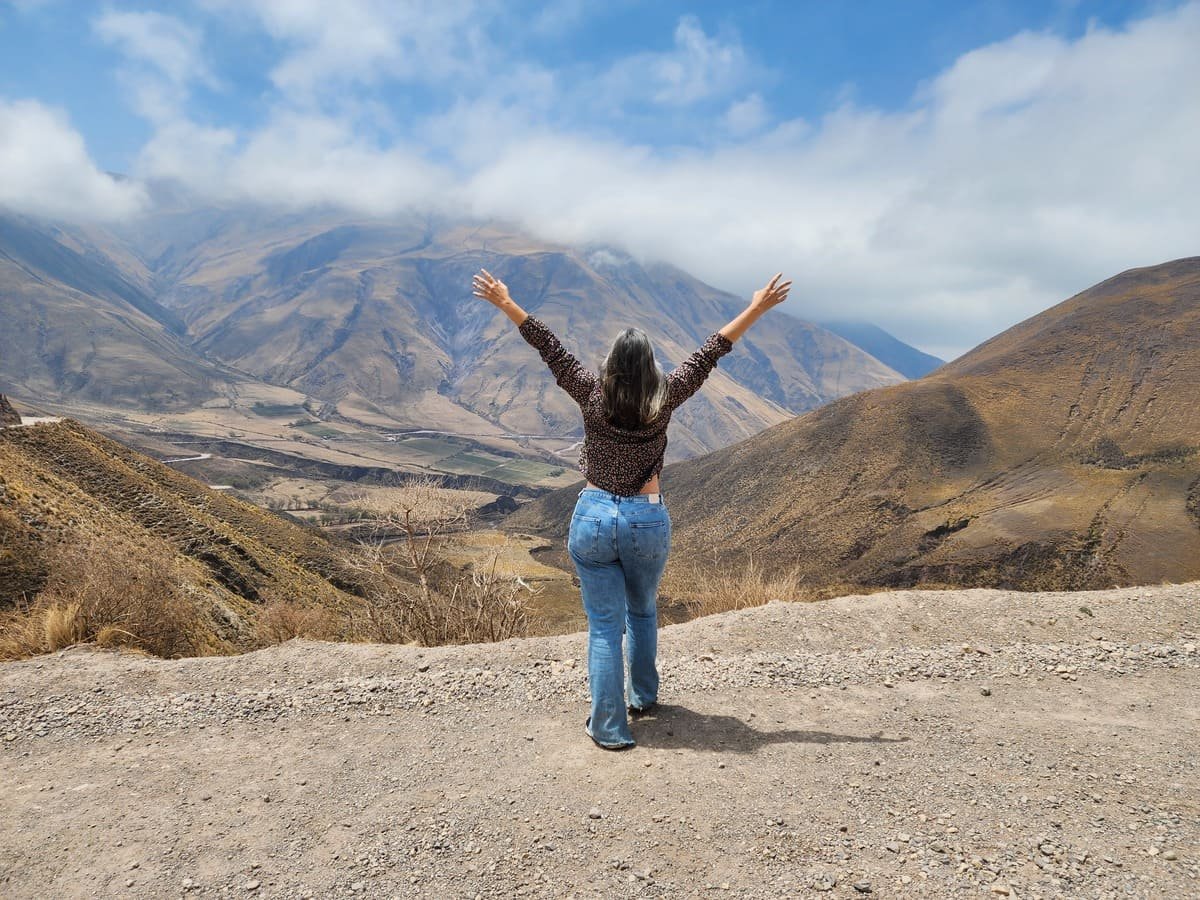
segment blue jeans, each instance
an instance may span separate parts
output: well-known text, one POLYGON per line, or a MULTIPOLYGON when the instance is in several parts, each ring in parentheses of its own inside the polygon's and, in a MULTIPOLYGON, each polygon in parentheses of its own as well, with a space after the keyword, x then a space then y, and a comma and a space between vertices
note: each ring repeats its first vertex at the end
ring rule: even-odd
POLYGON ((656 664, 657 641, 657 590, 668 556, 672 524, 666 506, 643 495, 624 496, 593 488, 582 489, 571 519, 567 547, 580 579, 583 606, 588 620, 588 674, 591 697, 590 735, 598 742, 611 748, 634 744, 627 714, 625 692, 630 706, 644 708, 657 701, 659 676, 656 664), (625 663, 622 642, 628 634, 628 668, 625 663))

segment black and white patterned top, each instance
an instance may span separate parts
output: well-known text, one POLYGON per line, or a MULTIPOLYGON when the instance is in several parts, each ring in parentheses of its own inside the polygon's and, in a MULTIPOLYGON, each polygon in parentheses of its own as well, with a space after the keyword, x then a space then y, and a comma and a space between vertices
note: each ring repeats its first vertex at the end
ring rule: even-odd
POLYGON ((734 343, 718 331, 711 334, 700 347, 667 375, 668 389, 663 412, 653 424, 637 429, 627 429, 612 424, 605 418, 599 377, 584 367, 559 341, 545 323, 533 316, 528 316, 518 328, 527 342, 537 349, 559 385, 580 405, 583 416, 584 438, 579 457, 580 471, 590 482, 603 489, 622 496, 636 495, 646 483, 662 470, 667 438, 667 429, 672 412, 697 391, 722 356, 732 349, 734 343))

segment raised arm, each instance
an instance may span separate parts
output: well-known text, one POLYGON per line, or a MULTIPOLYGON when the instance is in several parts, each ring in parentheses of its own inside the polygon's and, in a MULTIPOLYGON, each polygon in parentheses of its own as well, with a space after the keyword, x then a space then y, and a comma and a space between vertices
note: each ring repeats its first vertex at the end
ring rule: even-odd
POLYGON ((687 358, 668 375, 668 406, 672 409, 676 408, 696 392, 716 365, 719 358, 730 351, 733 345, 765 311, 785 300, 791 285, 791 281, 780 283, 781 273, 776 275, 766 287, 755 292, 747 308, 720 330, 709 336, 699 349, 687 358))
POLYGON ((583 405, 596 387, 597 377, 583 366, 570 352, 566 350, 546 324, 536 317, 529 315, 510 297, 506 285, 484 270, 473 278, 473 294, 487 300, 502 311, 518 326, 518 330, 528 343, 536 349, 554 376, 557 384, 567 392, 578 404, 583 405))
POLYGON ((780 282, 783 273, 778 273, 765 287, 755 292, 747 308, 719 331, 732 342, 738 339, 769 309, 785 301, 792 283, 792 281, 780 282))

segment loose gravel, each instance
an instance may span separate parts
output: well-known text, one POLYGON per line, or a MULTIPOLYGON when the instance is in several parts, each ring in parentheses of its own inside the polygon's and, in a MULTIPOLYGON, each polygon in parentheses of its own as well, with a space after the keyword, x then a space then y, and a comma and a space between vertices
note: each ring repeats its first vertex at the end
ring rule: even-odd
POLYGON ((84 647, 0 667, 0 895, 7 897, 892 897, 1188 897, 1200 895, 1200 706, 1200 583, 1080 593, 905 591, 804 604, 776 603, 661 629, 661 706, 632 725, 639 746, 619 754, 600 750, 587 737, 586 635, 578 634, 445 648, 294 642, 243 656, 162 661, 84 647))

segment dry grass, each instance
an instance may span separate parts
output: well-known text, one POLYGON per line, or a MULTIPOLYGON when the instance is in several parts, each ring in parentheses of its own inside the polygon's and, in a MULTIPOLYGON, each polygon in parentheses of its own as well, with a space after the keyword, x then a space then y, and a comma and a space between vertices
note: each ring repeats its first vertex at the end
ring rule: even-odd
POLYGON ((660 592, 686 607, 690 618, 764 605, 774 600, 786 601, 815 599, 805 577, 795 568, 770 569, 752 555, 748 555, 745 565, 726 568, 716 572, 702 571, 694 565, 687 570, 671 569, 665 574, 660 587, 660 592))
POLYGON ((165 658, 197 654, 203 645, 204 622, 199 605, 183 589, 176 559, 165 549, 152 546, 135 546, 113 535, 81 535, 51 547, 48 556, 50 574, 45 587, 32 602, 19 604, 0 619, 0 659, 14 659, 45 653, 89 641, 104 647, 126 647, 165 658))

